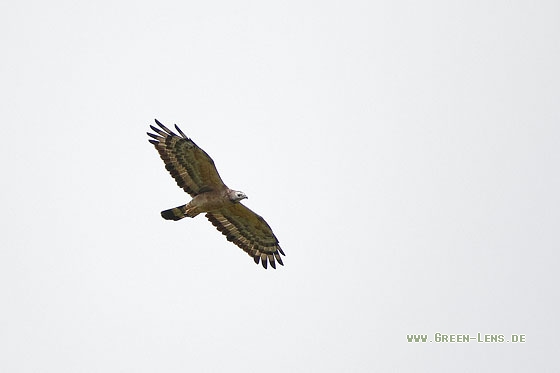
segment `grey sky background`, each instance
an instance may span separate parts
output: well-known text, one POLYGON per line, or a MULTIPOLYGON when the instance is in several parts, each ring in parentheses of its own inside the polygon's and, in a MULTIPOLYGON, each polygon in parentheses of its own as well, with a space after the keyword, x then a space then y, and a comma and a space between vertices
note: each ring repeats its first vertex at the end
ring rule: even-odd
POLYGON ((0 149, 3 175, 0 250, 0 370, 7 372, 50 372, 321 371, 344 372, 399 371, 547 371, 558 367, 558 314, 560 190, 560 38, 558 1, 347 1, 125 2, 22 1, 5 3, 0 13, 3 143, 0 149), (160 218, 159 211, 187 202, 189 197, 175 185, 145 133, 155 117, 170 126, 174 123, 212 156, 225 183, 248 194, 245 204, 268 220, 286 253, 284 268, 265 270, 224 238, 203 216, 173 223, 160 218), (430 340, 436 334, 526 334, 526 343, 407 343, 406 334, 427 334, 430 340))

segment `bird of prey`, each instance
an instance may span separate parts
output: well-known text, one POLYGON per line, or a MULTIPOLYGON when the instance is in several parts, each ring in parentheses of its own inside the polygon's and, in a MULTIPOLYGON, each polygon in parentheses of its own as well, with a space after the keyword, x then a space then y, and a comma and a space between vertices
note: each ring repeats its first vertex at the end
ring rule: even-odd
POLYGON ((260 216, 242 204, 241 200, 248 198, 243 192, 230 189, 225 185, 220 176, 211 157, 182 132, 179 127, 175 125, 178 135, 167 128, 156 119, 156 123, 160 128, 149 126, 155 133, 146 133, 152 138, 148 141, 155 146, 167 169, 180 187, 192 197, 191 201, 186 204, 160 212, 164 219, 177 221, 185 217, 194 217, 203 212, 207 218, 227 239, 235 244, 254 258, 255 264, 261 262, 263 267, 267 269, 267 262, 276 269, 276 262, 283 265, 280 254, 285 255, 279 245, 278 240, 265 220, 260 216))

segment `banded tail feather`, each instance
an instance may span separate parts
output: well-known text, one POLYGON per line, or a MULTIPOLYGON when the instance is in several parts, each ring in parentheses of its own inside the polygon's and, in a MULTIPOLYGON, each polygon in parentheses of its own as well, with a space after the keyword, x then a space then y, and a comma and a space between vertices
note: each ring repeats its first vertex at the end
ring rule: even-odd
POLYGON ((166 210, 161 212, 161 215, 164 219, 177 221, 183 218, 188 215, 187 214, 186 205, 182 205, 171 209, 166 210))

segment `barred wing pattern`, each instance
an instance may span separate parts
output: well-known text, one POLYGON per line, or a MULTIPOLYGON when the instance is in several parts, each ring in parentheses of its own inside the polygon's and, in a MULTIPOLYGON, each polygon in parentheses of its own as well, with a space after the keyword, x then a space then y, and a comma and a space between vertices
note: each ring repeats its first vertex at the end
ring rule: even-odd
POLYGON ((225 188, 225 186, 215 166, 214 162, 206 152, 199 147, 181 131, 177 125, 174 126, 180 135, 180 137, 157 120, 155 120, 157 124, 161 129, 151 126, 150 127, 156 134, 148 133, 148 135, 154 139, 149 140, 156 148, 167 169, 180 187, 193 197, 204 192, 225 188))
POLYGON ((263 267, 267 269, 267 261, 274 268, 276 268, 275 260, 281 265, 283 264, 280 254, 285 255, 279 245, 279 242, 273 233, 270 227, 263 218, 239 202, 226 208, 206 213, 208 220, 221 232, 226 236, 227 240, 232 242, 249 254, 254 260, 258 264, 260 260, 263 267))

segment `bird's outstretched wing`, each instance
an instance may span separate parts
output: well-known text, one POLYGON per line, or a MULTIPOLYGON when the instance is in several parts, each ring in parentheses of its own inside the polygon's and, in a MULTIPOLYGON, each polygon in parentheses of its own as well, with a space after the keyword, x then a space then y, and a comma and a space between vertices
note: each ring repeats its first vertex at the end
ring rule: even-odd
POLYGON ((154 139, 149 140, 156 148, 165 164, 166 168, 171 174, 176 181, 178 185, 193 197, 201 193, 226 188, 219 174, 211 157, 203 150, 199 147, 181 131, 177 125, 174 126, 181 136, 179 136, 167 128, 156 119, 155 122, 160 128, 153 126, 149 126, 156 134, 150 133, 146 133, 154 139))
POLYGON ((279 242, 273 233, 270 227, 263 218, 245 206, 240 203, 236 203, 216 211, 206 213, 206 216, 210 222, 232 242, 249 254, 258 265, 260 260, 265 269, 268 261, 273 268, 276 268, 275 261, 282 265, 283 264, 280 254, 285 255, 279 245, 279 242))

